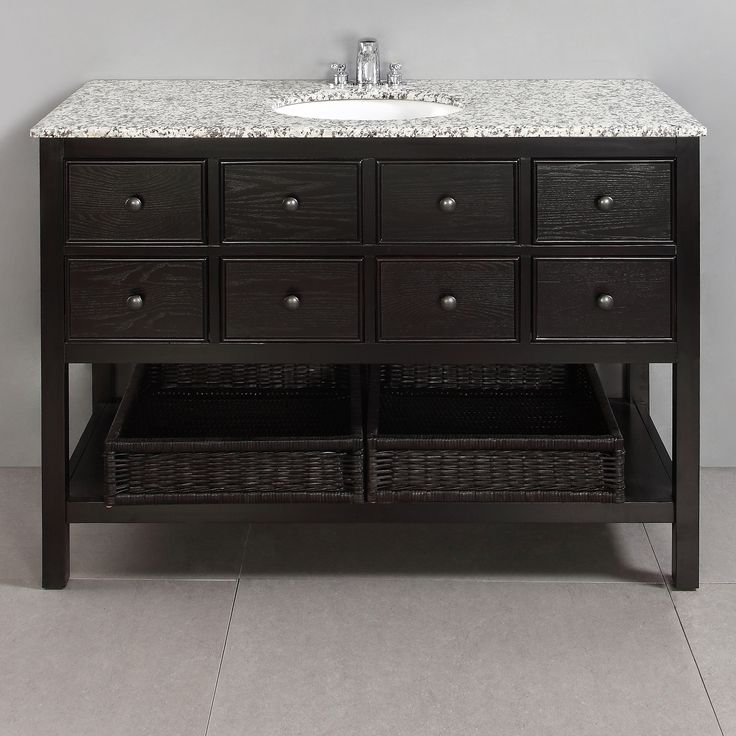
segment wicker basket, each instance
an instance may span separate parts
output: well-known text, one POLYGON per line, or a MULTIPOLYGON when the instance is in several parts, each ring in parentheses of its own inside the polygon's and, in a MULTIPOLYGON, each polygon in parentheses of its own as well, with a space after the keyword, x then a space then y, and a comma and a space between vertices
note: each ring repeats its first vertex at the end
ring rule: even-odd
POLYGON ((593 365, 497 365, 481 366, 411 365, 385 365, 372 367, 368 402, 367 465, 368 500, 374 502, 459 501, 565 501, 622 502, 624 498, 624 442, 593 365))
POLYGON ((105 447, 106 503, 113 504, 206 503, 363 502, 363 441, 359 369, 328 365, 209 365, 155 364, 137 366, 108 434, 105 447))

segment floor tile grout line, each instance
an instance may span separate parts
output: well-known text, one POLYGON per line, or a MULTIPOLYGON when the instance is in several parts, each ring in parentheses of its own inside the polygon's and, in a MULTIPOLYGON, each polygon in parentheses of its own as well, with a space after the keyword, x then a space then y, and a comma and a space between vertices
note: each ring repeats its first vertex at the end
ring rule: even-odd
POLYGON ((283 574, 273 574, 265 575, 257 574, 245 575, 240 579, 250 581, 275 581, 279 580, 322 581, 328 580, 348 583, 356 579, 364 580, 369 579, 387 581, 403 581, 408 580, 441 583, 509 584, 568 585, 616 585, 645 586, 659 588, 666 588, 665 582, 661 580, 642 581, 634 580, 578 580, 562 578, 537 579, 460 577, 426 576, 411 574, 406 575, 361 573, 351 572, 347 573, 335 572, 320 574, 300 574, 287 572, 283 574))
POLYGON ((242 572, 245 559, 247 546, 250 536, 252 526, 248 525, 241 556, 240 566, 237 578, 235 582, 235 588, 232 601, 231 609, 227 625, 216 677, 205 729, 204 736, 208 734, 222 668, 223 663, 228 641, 230 629, 234 613, 240 581, 240 576, 242 572))
POLYGON ((656 561, 665 584, 665 588, 672 604, 673 608, 698 674, 718 727, 721 734, 725 736, 724 731, 717 712, 691 644, 675 602, 669 582, 662 569, 659 559, 656 554, 651 538, 645 524, 643 524, 644 530, 655 557, 656 561))
POLYGON ((204 736, 208 734, 218 686, 228 639, 230 628, 232 621, 239 585, 239 579, 235 581, 235 587, 227 625, 216 676, 211 700, 208 713, 204 736))

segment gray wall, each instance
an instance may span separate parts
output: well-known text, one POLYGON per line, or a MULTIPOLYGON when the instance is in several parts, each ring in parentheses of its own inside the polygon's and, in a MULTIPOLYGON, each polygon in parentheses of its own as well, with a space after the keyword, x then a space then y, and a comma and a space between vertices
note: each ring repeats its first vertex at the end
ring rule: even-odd
MULTIPOLYGON (((673 0, 619 0, 609 3, 574 0, 376 0, 360 4, 330 0, 226 0, 192 3, 170 0, 82 0, 19 2, 4 0, 0 36, 3 101, 0 111, 0 243, 0 465, 35 465, 39 459, 39 316, 38 312, 37 143, 27 138, 27 129, 49 109, 89 78, 185 77, 222 78, 322 78, 330 61, 351 58, 358 35, 376 35, 381 41, 384 60, 402 60, 408 78, 623 77, 651 78, 709 126, 710 136, 703 144, 703 463, 710 465, 736 465, 736 433, 731 428, 731 408, 736 405, 736 382, 731 379, 736 361, 732 296, 736 254, 727 223, 733 219, 729 171, 736 170, 735 110, 732 70, 736 57, 732 37, 736 14, 732 0, 706 0, 696 3, 673 0)), ((661 401, 668 389, 657 371, 656 395, 661 401)), ((87 375, 75 370, 75 384, 86 385, 87 375)))

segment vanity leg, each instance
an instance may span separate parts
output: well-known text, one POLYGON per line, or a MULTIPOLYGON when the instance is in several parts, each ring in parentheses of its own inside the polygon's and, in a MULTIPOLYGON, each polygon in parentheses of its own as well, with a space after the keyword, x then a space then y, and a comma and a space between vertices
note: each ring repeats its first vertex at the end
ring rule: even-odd
POLYGON ((673 486, 675 506, 675 519, 672 536, 672 569, 674 586, 683 590, 695 590, 699 584, 699 412, 698 361, 690 359, 675 364, 673 368, 673 486))
POLYGON ((42 446, 42 584, 44 588, 57 589, 66 587, 69 576, 69 528, 66 515, 68 480, 68 367, 65 361, 64 348, 65 327, 63 233, 64 202, 63 191, 63 142, 51 139, 43 139, 40 148, 41 218, 40 224, 41 258, 41 393, 42 415, 41 436, 42 446))
POLYGON ((68 438, 67 422, 68 412, 68 367, 63 363, 45 356, 42 369, 42 586, 48 589, 62 589, 68 583, 70 563, 69 528, 66 518, 68 438))

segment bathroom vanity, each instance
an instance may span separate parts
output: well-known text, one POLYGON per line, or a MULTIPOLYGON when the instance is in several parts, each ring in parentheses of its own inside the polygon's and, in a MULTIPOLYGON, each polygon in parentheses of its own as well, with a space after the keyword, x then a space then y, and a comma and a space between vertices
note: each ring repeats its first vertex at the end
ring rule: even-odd
POLYGON ((43 585, 64 588, 69 574, 69 524, 104 522, 443 522, 664 522, 673 524, 673 569, 677 587, 690 590, 698 586, 699 424, 699 140, 706 129, 651 83, 640 81, 426 81, 359 91, 312 81, 96 81, 86 84, 31 130, 40 140, 43 454, 43 585), (484 501, 317 503, 161 503, 111 505, 105 502, 103 448, 118 402, 115 365, 146 364, 621 364, 623 386, 611 403, 626 448, 623 502, 484 501), (318 120, 275 112, 288 104, 355 98, 407 100, 459 107, 449 115, 401 120, 318 120), (671 461, 649 413, 649 366, 653 362, 673 364, 673 455, 671 461), (69 449, 68 366, 76 362, 93 365, 93 414, 76 449, 69 449))

